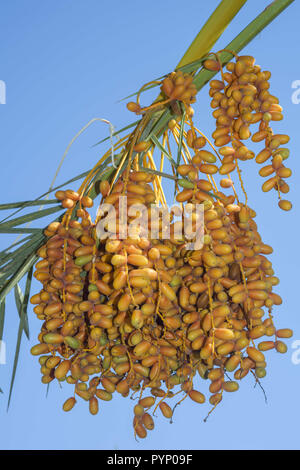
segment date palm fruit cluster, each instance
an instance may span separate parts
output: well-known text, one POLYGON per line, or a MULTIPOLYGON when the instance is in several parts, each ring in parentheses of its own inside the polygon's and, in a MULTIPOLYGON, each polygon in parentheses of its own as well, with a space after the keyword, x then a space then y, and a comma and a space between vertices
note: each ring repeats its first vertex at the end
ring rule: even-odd
MULTIPOLYGON (((177 167, 176 200, 182 208, 202 204, 204 232, 201 245, 190 248, 191 237, 183 230, 177 238, 175 215, 170 211, 166 220, 161 215, 153 221, 151 207, 159 202, 155 175, 138 168, 137 159, 122 172, 113 184, 103 180, 99 186, 104 202, 115 210, 105 213, 100 212, 93 223, 87 209, 93 206, 92 198, 70 190, 56 192, 56 196, 68 210, 61 222, 51 223, 45 231, 48 240, 38 253, 41 259, 36 265, 34 276, 42 283, 42 290, 31 298, 37 318, 43 321, 38 344, 31 349, 32 355, 39 355, 43 383, 49 383, 55 379, 74 385, 74 394, 62 405, 65 411, 71 410, 79 396, 88 402, 91 414, 98 413, 99 401, 111 401, 115 392, 126 398, 130 393, 137 397, 133 421, 134 434, 143 439, 154 426, 153 416, 158 408, 164 417, 171 419, 176 406, 188 397, 199 405, 205 402, 205 380, 209 383, 209 403, 215 408, 221 401, 224 393, 239 390, 239 382, 249 374, 258 382, 266 375, 266 351, 286 352, 287 346, 281 339, 292 337, 292 329, 276 329, 273 322, 273 307, 282 304, 282 298, 272 290, 279 283, 268 256, 274 250, 261 239, 255 221, 256 212, 239 199, 230 174, 236 169, 244 192, 238 161, 254 157, 241 141, 250 136, 249 126, 253 121, 250 114, 260 121, 259 135, 264 135, 266 153, 271 157, 276 189, 284 192, 283 157, 287 153, 279 147, 286 139, 272 133, 268 122, 280 114, 276 99, 267 94, 269 73, 260 71, 251 57, 240 57, 234 66, 228 63, 229 74, 222 74, 229 84, 213 81, 211 91, 217 128, 213 136, 219 152, 194 125, 191 112, 187 113, 188 130, 183 133, 184 162, 177 167), (133 224, 137 213, 131 211, 136 204, 143 205, 146 217, 140 225, 133 224), (105 228, 106 234, 113 233, 109 222, 116 213, 116 238, 100 236, 99 223, 105 228), (128 197, 125 218, 120 217, 120 202, 123 196, 128 197), (165 223, 170 223, 170 236, 166 239, 162 236, 165 223), (232 193, 226 195, 218 189, 215 178, 221 174, 220 187, 232 193), (171 406, 170 400, 181 394, 175 405, 171 406), (148 236, 154 225, 157 236, 148 236), (210 144, 213 152, 204 148, 210 144)), ((184 83, 176 83, 178 75, 170 74, 168 85, 163 81, 162 89, 166 96, 190 106, 195 96, 190 79, 181 74, 184 83), (173 87, 185 86, 174 99, 173 87), (189 90, 189 98, 183 89, 189 90)), ((164 138, 178 137, 178 122, 172 119, 164 138)), ((146 158, 151 149, 144 141, 133 142, 136 153, 145 152, 146 158)), ((188 233, 193 233, 198 218, 192 215, 188 233)))
POLYGON ((235 63, 231 62, 227 64, 227 72, 222 74, 222 80, 211 80, 210 85, 211 106, 214 110, 213 115, 216 120, 216 128, 212 135, 216 147, 220 147, 219 152, 222 157, 222 165, 219 170, 220 174, 230 173, 235 169, 237 160, 246 160, 255 158, 256 163, 265 165, 259 170, 260 176, 267 179, 262 186, 262 191, 267 192, 273 189, 278 192, 279 200, 279 207, 284 210, 291 210, 291 201, 281 199, 281 193, 285 194, 289 192, 289 186, 284 179, 291 177, 292 170, 284 165, 289 155, 289 150, 283 146, 289 142, 289 136, 284 134, 275 134, 270 125, 271 121, 279 121, 283 120, 282 108, 279 104, 278 98, 269 92, 271 72, 267 71, 262 71, 260 66, 255 65, 255 59, 250 56, 239 56, 235 63), (263 147, 256 156, 253 151, 249 150, 244 141, 250 139, 254 143, 263 143, 263 147), (258 124, 254 132, 251 127, 258 124), (231 143, 232 147, 227 147, 227 143, 231 143))

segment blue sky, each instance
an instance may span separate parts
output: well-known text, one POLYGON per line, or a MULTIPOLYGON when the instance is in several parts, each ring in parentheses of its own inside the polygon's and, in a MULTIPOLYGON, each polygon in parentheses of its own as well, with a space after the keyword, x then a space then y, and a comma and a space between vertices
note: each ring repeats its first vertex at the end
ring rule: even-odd
MULTIPOLYGON (((227 395, 205 424, 203 420, 210 408, 187 400, 177 408, 173 424, 160 417, 155 420, 156 426, 145 441, 135 442, 132 432, 133 400, 115 397, 112 402, 100 404, 100 412, 96 417, 89 414, 87 404, 80 400, 72 413, 62 413, 61 404, 71 395, 70 386, 52 384, 46 400, 46 388, 40 381, 39 363, 28 352, 35 342, 41 324, 29 309, 31 339, 22 338, 21 353, 10 410, 6 412, 7 399, 17 334, 18 316, 12 297, 8 300, 4 334, 7 350, 7 365, 0 365, 0 385, 4 392, 0 397, 0 449, 299 449, 299 400, 300 366, 293 363, 293 341, 300 340, 299 301, 299 187, 296 182, 300 141, 299 124, 300 106, 292 102, 293 82, 300 79, 299 55, 298 46, 300 38, 299 24, 300 4, 295 2, 242 52, 254 55, 258 64, 272 72, 271 89, 284 109, 284 120, 274 125, 276 131, 290 135, 290 165, 293 170, 290 197, 294 204, 293 212, 285 213, 278 208, 274 194, 263 194, 260 189, 262 182, 255 162, 247 162, 242 168, 250 204, 257 212, 258 227, 265 242, 273 246, 275 252, 271 257, 275 273, 281 280, 277 290, 284 300, 274 313, 277 328, 290 327, 294 330, 287 354, 281 355, 271 351, 268 355, 267 377, 262 381, 269 400, 265 405, 263 393, 250 379, 245 379, 237 393, 227 395)), ((36 198, 49 186, 64 150, 71 139, 90 119, 97 117, 108 119, 119 129, 135 118, 120 100, 147 82, 173 69, 208 16, 219 3, 191 0, 183 4, 178 0, 153 1, 148 4, 134 0, 109 2, 94 0, 66 0, 49 2, 12 0, 2 5, 0 24, 0 79, 6 83, 6 104, 0 106, 1 203, 36 198)), ((93 166, 105 150, 105 146, 91 148, 94 143, 107 136, 107 126, 96 122, 72 147, 56 182, 62 182, 93 166)), ((241 10, 214 49, 220 50, 270 2, 263 0, 251 0, 241 10)), ((198 96, 196 122, 205 133, 212 133, 213 123, 206 88, 198 96)), ((142 95, 142 104, 149 104, 155 93, 142 95)), ((1 234, 1 250, 12 240, 1 234)), ((33 292, 40 287, 35 283, 33 292)))

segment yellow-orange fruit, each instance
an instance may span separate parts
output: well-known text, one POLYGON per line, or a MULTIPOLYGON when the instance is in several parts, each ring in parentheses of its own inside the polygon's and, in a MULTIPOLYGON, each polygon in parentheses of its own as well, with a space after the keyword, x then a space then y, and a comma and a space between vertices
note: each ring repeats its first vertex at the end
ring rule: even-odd
POLYGON ((222 393, 216 393, 212 395, 209 400, 210 404, 214 406, 221 402, 222 398, 222 393))
POLYGON ((136 356, 142 356, 150 349, 151 345, 152 344, 145 340, 144 340, 140 342, 135 346, 133 351, 136 356))
POLYGON ((234 371, 238 366, 240 364, 241 358, 240 354, 235 354, 232 356, 226 361, 225 366, 226 370, 230 372, 234 371))
POLYGON ((289 168, 287 168, 283 166, 277 170, 277 175, 282 178, 287 178, 291 176, 292 174, 292 170, 289 168))
POLYGON ((129 371, 130 369, 130 363, 128 362, 124 362, 119 364, 118 364, 115 366, 114 367, 115 370, 118 375, 122 375, 129 371))
POLYGON ((44 375, 41 377, 41 381, 43 384, 47 384, 50 383, 53 379, 53 377, 49 375, 44 375))
POLYGON ((81 199, 81 203, 83 207, 87 207, 89 208, 93 206, 93 200, 88 196, 83 196, 81 199))
POLYGON ((213 312, 213 316, 216 317, 224 317, 230 314, 230 309, 228 305, 224 304, 224 305, 219 306, 215 308, 214 308, 213 312))
POLYGON ((183 191, 179 192, 176 196, 176 201, 179 202, 185 202, 191 199, 193 195, 193 190, 191 189, 184 189, 183 191))
POLYGON ((173 413, 171 407, 165 402, 161 402, 159 405, 159 407, 164 417, 165 416, 167 418, 171 418, 173 413))
POLYGON ((245 124, 243 124, 240 128, 238 133, 241 140, 245 140, 249 138, 251 135, 251 133, 248 126, 245 124))
POLYGON ((112 398, 112 393, 109 392, 105 390, 101 389, 97 389, 96 392, 96 396, 100 399, 104 401, 110 401, 112 398))
POLYGON ((227 341, 233 340, 235 338, 234 331, 230 329, 226 328, 216 328, 214 332, 216 338, 227 341))
POLYGON ((129 294, 126 293, 122 295, 118 303, 118 309, 121 311, 127 311, 131 302, 131 298, 129 294))
POLYGON ((244 291, 236 293, 232 297, 232 302, 236 304, 237 304, 241 303, 245 301, 247 297, 247 293, 244 291))
POLYGON ((116 387, 114 383, 106 377, 102 377, 101 382, 102 385, 107 392, 112 393, 115 391, 116 387))
POLYGON ((131 316, 131 323, 134 328, 138 329, 142 327, 144 323, 144 321, 143 314, 141 310, 134 310, 131 316))
POLYGON ((63 319, 57 318, 56 319, 52 319, 46 322, 45 327, 46 327, 48 331, 53 331, 60 327, 61 326, 63 322, 63 319))
POLYGON ((204 68, 211 71, 216 71, 220 70, 220 65, 216 60, 210 59, 206 59, 203 63, 204 68))
POLYGON ((135 144, 134 149, 135 152, 142 152, 148 149, 150 146, 151 145, 150 142, 142 141, 138 142, 140 143, 135 144))
POLYGON ((275 343, 272 341, 263 341, 258 344, 258 349, 261 351, 265 351, 273 349, 275 347, 275 343))
POLYGON ((100 192, 103 197, 106 197, 109 192, 110 188, 110 185, 108 181, 106 180, 102 180, 104 181, 101 181, 99 186, 100 192))
POLYGON ((268 297, 268 293, 266 291, 262 290, 259 290, 253 289, 249 291, 249 296, 251 299, 260 300, 266 300, 268 297))
POLYGON ((160 250, 154 247, 150 249, 148 253, 149 259, 151 259, 153 261, 157 261, 160 257, 160 250))
POLYGON ((127 259, 127 262, 135 266, 145 266, 148 264, 148 260, 145 256, 136 254, 130 254, 127 259))
POLYGON ((73 208, 75 206, 75 202, 74 200, 69 198, 64 198, 66 199, 63 199, 61 204, 64 208, 69 209, 73 208))
POLYGON ((32 347, 30 351, 32 355, 38 355, 43 354, 48 352, 49 350, 48 344, 42 343, 40 344, 38 344, 32 347))
POLYGON ((228 381, 223 383, 223 390, 227 391, 228 392, 233 392, 238 390, 239 388, 239 384, 237 382, 233 381, 228 381))
POLYGON ((139 422, 134 425, 134 430, 138 437, 142 439, 142 438, 146 438, 147 434, 147 432, 145 428, 142 423, 139 422))
POLYGON ((257 326, 256 326, 249 331, 249 337, 252 339, 257 339, 261 337, 265 334, 265 329, 266 329, 264 325, 259 325, 257 326))
POLYGON ((37 294, 33 295, 30 299, 31 304, 36 305, 41 303, 41 298, 40 294, 37 294))
POLYGON ((256 162, 260 164, 265 162, 265 161, 269 159, 272 153, 271 150, 267 149, 263 149, 256 157, 256 162))
POLYGON ((171 119, 168 124, 168 128, 171 130, 172 130, 176 127, 177 123, 175 119, 171 119))
POLYGON ((280 338, 288 338, 292 337, 294 331, 288 328, 285 328, 283 329, 276 330, 276 336, 280 338))
POLYGON ((64 378, 70 369, 71 365, 71 361, 69 360, 64 360, 59 364, 55 370, 54 374, 57 379, 60 380, 64 378))
POLYGON ((63 200, 65 197, 65 191, 59 190, 60 191, 56 191, 55 194, 55 198, 59 200, 63 200))
POLYGON ((61 306, 62 306, 60 302, 54 302, 49 304, 45 307, 44 312, 45 315, 49 315, 51 316, 55 314, 60 312, 61 310, 61 306))
POLYGON ((141 417, 144 413, 144 407, 140 404, 138 404, 134 406, 134 412, 135 416, 141 417))
POLYGON ((276 351, 282 353, 286 353, 287 351, 287 346, 284 342, 280 341, 276 341, 275 343, 275 347, 276 351))
POLYGON ((171 95, 172 99, 180 99, 181 97, 181 96, 185 90, 185 89, 184 85, 180 84, 176 86, 175 86, 174 90, 173 90, 171 95))
POLYGON ((56 356, 53 356, 49 358, 46 362, 46 364, 47 368, 51 369, 57 366, 60 362, 60 358, 56 356))
POLYGON ((235 348, 238 351, 244 350, 243 349, 248 346, 250 341, 249 340, 247 337, 241 337, 236 341, 235 348))
POLYGON ((218 172, 218 167, 216 165, 210 164, 201 164, 199 168, 200 172, 204 173, 205 174, 214 174, 218 172))
POLYGON ((263 367, 256 367, 255 372, 255 373, 258 378, 264 378, 266 375, 266 369, 263 367))
POLYGON ((155 401, 155 398, 150 396, 146 397, 145 397, 140 400, 139 399, 139 404, 143 407, 145 408, 149 408, 154 405, 155 401))
POLYGON ((249 369, 245 369, 241 368, 237 370, 236 370, 234 374, 234 378, 237 380, 241 380, 243 378, 249 373, 249 369))
POLYGON ((116 391, 124 396, 128 394, 129 390, 129 386, 126 380, 126 379, 119 381, 118 384, 116 386, 116 391))
POLYGON ((221 368, 216 368, 211 370, 210 370, 208 374, 207 375, 208 379, 212 381, 216 380, 222 377, 223 377, 224 374, 221 368))
POLYGON ((221 355, 221 356, 225 356, 227 355, 234 350, 234 343, 229 342, 225 342, 217 347, 217 353, 221 355))
POLYGON ((68 198, 73 199, 71 200, 78 201, 79 199, 79 194, 76 192, 72 190, 69 189, 65 191, 65 197, 68 198))
POLYGON ((196 390, 190 390, 188 393, 189 397, 194 401, 201 404, 205 402, 205 396, 200 392, 196 390))
POLYGON ((176 356, 177 352, 177 349, 175 347, 167 346, 161 346, 160 349, 160 353, 164 356, 171 357, 176 356))
POLYGON ((270 176, 274 171, 274 167, 271 165, 267 165, 263 167, 259 170, 259 172, 260 176, 265 177, 270 176))
POLYGON ((180 318, 175 317, 171 317, 169 318, 165 318, 164 322, 168 329, 169 328, 171 330, 175 330, 181 327, 181 322, 180 318))
POLYGON ((260 280, 255 280, 257 281, 251 281, 247 282, 247 289, 252 290, 250 289, 254 289, 261 290, 266 289, 267 285, 268 284, 264 281, 260 280))
POLYGON ((269 298, 273 303, 275 305, 281 305, 282 303, 282 299, 278 294, 271 292, 269 294, 269 298))
POLYGON ((154 428, 154 423, 153 419, 149 413, 144 413, 142 417, 142 422, 146 429, 149 430, 153 430, 154 428))
POLYGON ((292 203, 291 202, 287 200, 283 200, 281 199, 278 203, 279 207, 283 210, 287 211, 291 210, 292 206, 292 203))
POLYGON ((59 344, 63 342, 64 338, 63 336, 57 333, 48 333, 43 335, 43 341, 48 344, 59 344))
POLYGON ((224 188, 228 188, 232 187, 233 182, 232 181, 231 179, 227 178, 222 178, 220 181, 220 186, 224 188))
POLYGON ((246 351, 247 351, 248 356, 255 362, 263 362, 265 359, 264 354, 256 349, 257 348, 252 347, 248 347, 246 351))
POLYGON ((175 292, 169 285, 164 282, 162 282, 161 285, 161 290, 164 295, 171 301, 175 301, 177 297, 175 292))
POLYGON ((263 130, 261 131, 259 131, 254 134, 253 135, 251 139, 254 142, 259 142, 265 139, 267 136, 268 135, 267 131, 263 130))
POLYGON ((223 377, 220 378, 215 380, 211 382, 210 387, 209 385, 209 390, 211 393, 215 393, 219 392, 222 388, 223 381, 223 377))
POLYGON ((89 410, 92 415, 96 415, 98 413, 99 409, 98 401, 96 397, 93 397, 89 399, 89 410))
POLYGON ((128 110, 132 112, 139 113, 141 109, 140 105, 134 102, 128 102, 126 106, 128 110))
POLYGON ((71 397, 65 401, 63 405, 63 410, 66 412, 70 411, 74 406, 76 403, 76 399, 73 397, 71 397))

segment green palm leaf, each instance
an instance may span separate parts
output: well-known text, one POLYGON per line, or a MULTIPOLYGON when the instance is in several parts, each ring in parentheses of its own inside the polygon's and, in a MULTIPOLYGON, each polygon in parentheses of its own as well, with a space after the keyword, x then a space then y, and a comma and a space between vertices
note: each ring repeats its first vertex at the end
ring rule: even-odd
POLYGON ((27 278, 25 289, 24 297, 21 290, 17 285, 15 289, 15 293, 16 301, 20 317, 18 330, 16 347, 13 366, 12 374, 9 392, 7 410, 10 404, 14 383, 18 362, 20 349, 23 330, 24 331, 29 340, 29 333, 27 312, 27 308, 29 297, 32 278, 33 268, 31 267, 28 273, 27 278))
POLYGON ((38 256, 34 251, 19 268, 11 279, 4 285, 0 291, 0 301, 1 303, 8 293, 9 293, 28 271, 38 259, 38 256))
MULTIPOLYGON (((24 331, 28 339, 30 339, 29 336, 29 329, 27 313, 23 310, 27 309, 27 305, 25 305, 23 292, 22 291, 18 283, 15 287, 14 290, 15 296, 15 300, 20 319, 23 317, 23 323, 24 331)), ((32 269, 28 272, 32 274, 32 269)))
POLYGON ((3 223, 0 223, 0 229, 4 230, 19 225, 41 218, 54 213, 60 211, 64 210, 62 206, 60 205, 55 207, 42 210, 36 211, 3 223))
POLYGON ((0 304, 0 341, 2 340, 3 336, 4 325, 5 315, 5 298, 0 304))
POLYGON ((57 199, 49 200, 42 200, 38 199, 40 200, 27 201, 12 203, 4 204, 0 204, 0 210, 8 210, 22 207, 22 208, 36 205, 57 204, 57 199))

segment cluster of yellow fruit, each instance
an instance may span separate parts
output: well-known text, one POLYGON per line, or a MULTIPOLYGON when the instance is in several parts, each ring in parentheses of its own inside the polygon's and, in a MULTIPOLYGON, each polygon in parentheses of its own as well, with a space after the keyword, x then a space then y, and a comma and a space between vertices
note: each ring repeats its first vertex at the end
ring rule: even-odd
MULTIPOLYGON (((273 133, 269 123, 282 118, 278 99, 268 93, 270 73, 261 71, 252 57, 244 56, 227 65, 228 72, 222 72, 219 61, 207 60, 203 65, 210 70, 221 70, 222 80, 212 80, 210 91, 217 127, 213 134, 215 147, 194 125, 191 104, 195 102, 196 88, 190 75, 175 71, 160 82, 164 100, 142 109, 138 103, 128 102, 128 110, 145 115, 124 146, 130 157, 127 168, 121 174, 118 168, 112 183, 101 181, 100 188, 103 203, 93 223, 87 209, 93 207, 93 199, 83 195, 84 183, 78 193, 72 190, 58 191, 56 196, 67 210, 61 222, 53 222, 46 228, 47 243, 37 251, 42 260, 37 263, 34 275, 43 285, 42 290, 31 298, 35 313, 43 323, 37 344, 31 349, 32 355, 39 355, 43 384, 55 379, 75 385, 74 395, 66 400, 62 408, 68 412, 76 404, 76 395, 89 402, 90 413, 97 414, 99 400, 110 401, 115 391, 125 397, 131 392, 138 395, 138 402, 134 408, 133 426, 135 435, 144 438, 155 426, 149 410, 159 408, 163 416, 170 419, 176 406, 188 397, 197 403, 205 403, 204 389, 197 390, 196 376, 209 381, 210 403, 214 409, 222 399, 223 393, 239 390, 239 381, 251 372, 257 382, 266 375, 266 361, 264 352, 273 349, 280 353, 286 352, 287 346, 281 339, 293 336, 289 328, 276 330, 273 321, 273 307, 282 304, 282 298, 272 290, 279 282, 267 257, 274 250, 262 241, 254 219, 257 213, 249 207, 238 161, 252 159, 255 155, 241 142, 251 137, 250 125, 259 122, 259 130, 252 135, 252 142, 265 141, 265 147, 255 158, 259 164, 272 157, 272 164, 260 169, 261 176, 273 176, 262 185, 264 192, 274 188, 278 191, 280 208, 290 210, 291 202, 282 200, 280 194, 288 192, 289 187, 284 181, 292 172, 282 164, 290 152, 282 146, 289 141, 288 136, 273 133), (181 154, 185 163, 173 167, 176 183, 177 211, 169 210, 162 196, 161 177, 155 169, 152 143, 141 139, 142 132, 157 105, 170 105, 174 112, 182 113, 178 101, 185 107, 188 130, 183 132, 181 154), (241 187, 246 197, 245 203, 241 203, 230 175, 236 169, 241 187), (166 401, 181 393, 182 397, 173 408, 166 401), (218 189, 215 178, 221 174, 220 187, 232 192, 227 196, 218 189), (168 213, 152 211, 163 201, 168 213), (182 226, 183 212, 188 206, 190 216, 182 226), (139 171, 140 156, 146 171, 139 171), (197 212, 200 203, 203 212, 197 212), (203 233, 199 244, 199 231, 203 233)), ((169 134, 179 143, 179 117, 170 121, 162 139, 170 151, 169 134)))
POLYGON ((92 199, 87 196, 83 196, 81 199, 78 193, 70 189, 69 189, 65 191, 57 191, 56 194, 56 198, 61 201, 62 208, 63 207, 67 209, 73 209, 80 198, 80 200, 81 206, 90 208, 93 204, 92 199))
POLYGON ((179 70, 170 74, 162 81, 161 90, 170 100, 176 100, 181 101, 187 105, 193 104, 196 100, 197 89, 193 82, 193 76, 189 74, 185 74, 179 70))
MULTIPOLYGON (((271 72, 267 71, 262 71, 260 66, 255 65, 255 59, 251 56, 238 56, 235 63, 230 61, 226 67, 228 72, 222 73, 222 80, 211 80, 210 85, 211 106, 214 110, 213 115, 216 120, 216 128, 212 135, 216 147, 220 147, 219 152, 222 156, 222 165, 219 171, 223 174, 230 173, 236 168, 237 160, 247 160, 255 158, 257 164, 262 164, 271 159, 270 163, 262 167, 259 172, 260 176, 268 178, 261 187, 264 192, 274 189, 278 192, 279 200, 279 207, 284 210, 290 210, 292 206, 290 201, 282 200, 279 193, 289 193, 289 186, 284 180, 292 175, 291 169, 285 166, 284 161, 289 157, 289 150, 283 146, 289 142, 289 136, 284 134, 274 134, 270 125, 270 121, 279 121, 283 119, 282 110, 278 98, 269 93, 271 72), (264 142, 264 147, 257 155, 247 147, 243 141, 251 138, 253 143, 264 142), (250 126, 259 123, 258 130, 251 134, 250 126), (232 147, 227 147, 227 143, 231 143, 232 147)), ((203 65, 208 69, 215 70, 218 64, 214 60, 209 60, 203 65)))
MULTIPOLYGON (((164 78, 161 83, 161 91, 165 99, 162 101, 154 102, 150 107, 142 108, 138 102, 131 102, 127 103, 127 108, 128 110, 137 114, 142 114, 154 108, 159 107, 168 103, 172 106, 174 106, 176 102, 181 102, 184 104, 187 115, 193 115, 193 109, 190 105, 196 102, 197 89, 193 81, 193 76, 179 70, 171 73, 164 78)), ((175 107, 176 111, 180 113, 179 109, 175 107)))
MULTIPOLYGON (((287 347, 279 338, 292 336, 291 329, 275 330, 271 313, 272 307, 281 303, 281 298, 271 290, 279 282, 266 255, 272 252, 272 248, 262 242, 253 219, 255 212, 241 203, 233 204, 234 198, 218 196, 217 203, 203 192, 212 189, 194 174, 195 188, 190 198, 182 197, 184 190, 176 196, 178 201, 203 202, 205 231, 203 248, 196 250, 187 250, 185 240, 178 240, 171 236, 169 240, 144 238, 143 226, 138 228, 133 237, 118 238, 124 227, 118 218, 116 239, 99 240, 96 235, 97 224, 92 223, 88 212, 80 206, 76 215, 82 219, 51 223, 45 231, 49 241, 38 252, 42 260, 37 263, 34 276, 43 284, 42 290, 31 298, 37 317, 44 322, 36 344, 31 350, 33 355, 40 355, 42 383, 48 383, 55 379, 75 385, 75 393, 62 405, 65 411, 72 409, 78 396, 89 402, 90 413, 98 413, 98 399, 109 401, 115 391, 126 397, 130 390, 139 394, 139 402, 134 408, 134 432, 142 439, 155 425, 148 410, 156 404, 166 418, 172 418, 173 410, 165 400, 180 392, 198 403, 204 403, 205 395, 192 385, 197 372, 203 379, 210 379, 210 403, 215 406, 221 401, 223 391, 232 392, 239 388, 238 382, 251 371, 257 379, 264 377, 266 364, 263 352, 272 348, 284 353, 287 347), (253 341, 264 336, 269 338, 255 346, 253 341), (234 372, 234 380, 226 380, 227 372, 234 372), (267 307, 269 314, 265 319, 263 307, 267 307), (148 388, 151 394, 143 397, 148 388), (172 391, 178 385, 179 392, 172 391)), ((151 183, 154 176, 140 171, 132 171, 120 177, 111 189, 106 181, 100 186, 105 203, 113 205, 118 215, 120 196, 127 196, 127 216, 124 224, 128 226, 133 218, 129 211, 134 204, 143 204, 148 211, 156 199, 151 183)), ((180 165, 179 174, 187 175, 191 165, 180 165)), ((163 229, 163 220, 158 220, 159 236, 163 229)), ((81 198, 74 192, 72 199, 80 202, 81 198)), ((93 204, 90 198, 85 205, 89 207, 93 204)), ((71 196, 71 191, 66 191, 65 196, 71 196)))

